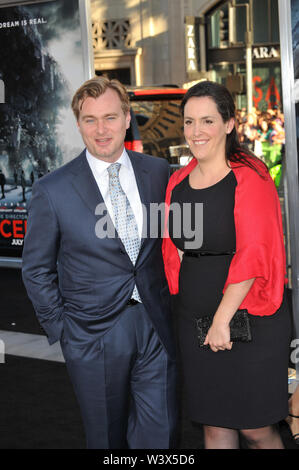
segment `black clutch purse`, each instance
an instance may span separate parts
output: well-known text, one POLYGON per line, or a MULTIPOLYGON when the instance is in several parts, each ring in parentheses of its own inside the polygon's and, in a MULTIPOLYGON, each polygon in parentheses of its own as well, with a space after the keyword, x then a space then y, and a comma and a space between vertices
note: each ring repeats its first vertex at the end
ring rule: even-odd
MULTIPOLYGON (((230 323, 230 341, 235 342, 237 341, 250 342, 252 338, 249 319, 248 312, 245 308, 237 310, 230 323)), ((204 346, 204 342, 207 335, 208 331, 212 324, 213 316, 209 315, 196 319, 197 332, 199 344, 199 347, 210 347, 207 345, 204 346)))

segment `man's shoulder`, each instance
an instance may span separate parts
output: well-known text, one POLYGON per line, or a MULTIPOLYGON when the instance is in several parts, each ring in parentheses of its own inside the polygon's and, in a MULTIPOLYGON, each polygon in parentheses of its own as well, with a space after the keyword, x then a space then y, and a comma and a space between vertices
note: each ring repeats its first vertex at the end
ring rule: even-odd
POLYGON ((146 154, 133 151, 128 151, 129 156, 133 158, 139 159, 141 163, 142 164, 149 169, 163 169, 163 168, 168 171, 169 169, 169 164, 166 158, 159 157, 146 154))

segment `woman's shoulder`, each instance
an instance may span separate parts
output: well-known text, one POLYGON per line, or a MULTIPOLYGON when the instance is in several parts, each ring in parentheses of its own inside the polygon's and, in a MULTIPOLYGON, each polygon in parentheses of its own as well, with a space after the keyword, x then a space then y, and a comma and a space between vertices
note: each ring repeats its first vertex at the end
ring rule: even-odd
POLYGON ((192 170, 196 165, 197 163, 195 158, 191 158, 193 159, 185 166, 174 172, 171 176, 169 180, 169 185, 172 189, 174 187, 182 181, 192 170))
POLYGON ((234 172, 237 182, 237 188, 236 190, 239 197, 244 197, 251 200, 252 204, 256 207, 269 206, 277 205, 279 202, 277 191, 274 183, 265 164, 257 158, 253 158, 249 161, 252 165, 250 166, 233 162, 232 169, 234 172))
POLYGON ((231 167, 235 174, 237 179, 247 180, 259 182, 266 181, 270 178, 271 179, 268 169, 264 162, 257 157, 253 156, 249 156, 245 156, 246 161, 242 160, 243 161, 231 161, 230 163, 231 167))

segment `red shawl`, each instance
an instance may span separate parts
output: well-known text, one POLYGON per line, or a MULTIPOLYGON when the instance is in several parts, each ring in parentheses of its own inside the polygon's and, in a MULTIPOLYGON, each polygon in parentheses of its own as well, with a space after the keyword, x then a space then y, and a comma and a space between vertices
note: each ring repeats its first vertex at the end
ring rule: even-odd
MULTIPOLYGON (((239 308, 246 308, 250 314, 264 316, 274 314, 281 305, 283 295, 286 271, 286 266, 281 213, 279 200, 275 186, 265 166, 258 161, 254 164, 263 178, 254 170, 240 163, 230 162, 231 168, 235 175, 237 182, 235 193, 235 202, 234 215, 236 235, 236 252, 232 259, 223 292, 224 293, 228 285, 241 282, 248 279, 256 278, 250 290, 239 308)), ((197 160, 193 158, 187 166, 174 173, 170 178, 166 192, 166 209, 164 235, 162 249, 166 276, 171 294, 178 294, 179 285, 180 259, 176 248, 169 236, 167 226, 172 190, 178 184, 190 173, 197 164, 197 160)))

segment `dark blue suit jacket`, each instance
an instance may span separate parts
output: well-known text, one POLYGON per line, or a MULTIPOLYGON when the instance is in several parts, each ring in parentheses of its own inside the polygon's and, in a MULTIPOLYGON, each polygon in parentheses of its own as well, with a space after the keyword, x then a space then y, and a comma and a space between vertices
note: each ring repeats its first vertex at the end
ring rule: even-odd
MULTIPOLYGON (((104 202, 88 163, 84 151, 79 157, 37 181, 34 185, 29 211, 28 223, 23 252, 23 280, 40 322, 47 335, 50 344, 60 339, 63 332, 66 339, 79 345, 89 340, 91 335, 102 335, 113 326, 127 303, 136 284, 146 310, 157 333, 170 356, 174 357, 174 348, 170 325, 170 297, 164 272, 161 251, 161 237, 143 237, 137 263, 133 266, 119 238, 97 238, 95 228, 99 218, 95 213, 97 205, 104 202)), ((129 151, 128 153, 135 173, 137 184, 142 202, 147 209, 147 221, 149 230, 149 203, 163 203, 169 175, 169 166, 166 160, 129 151)))

